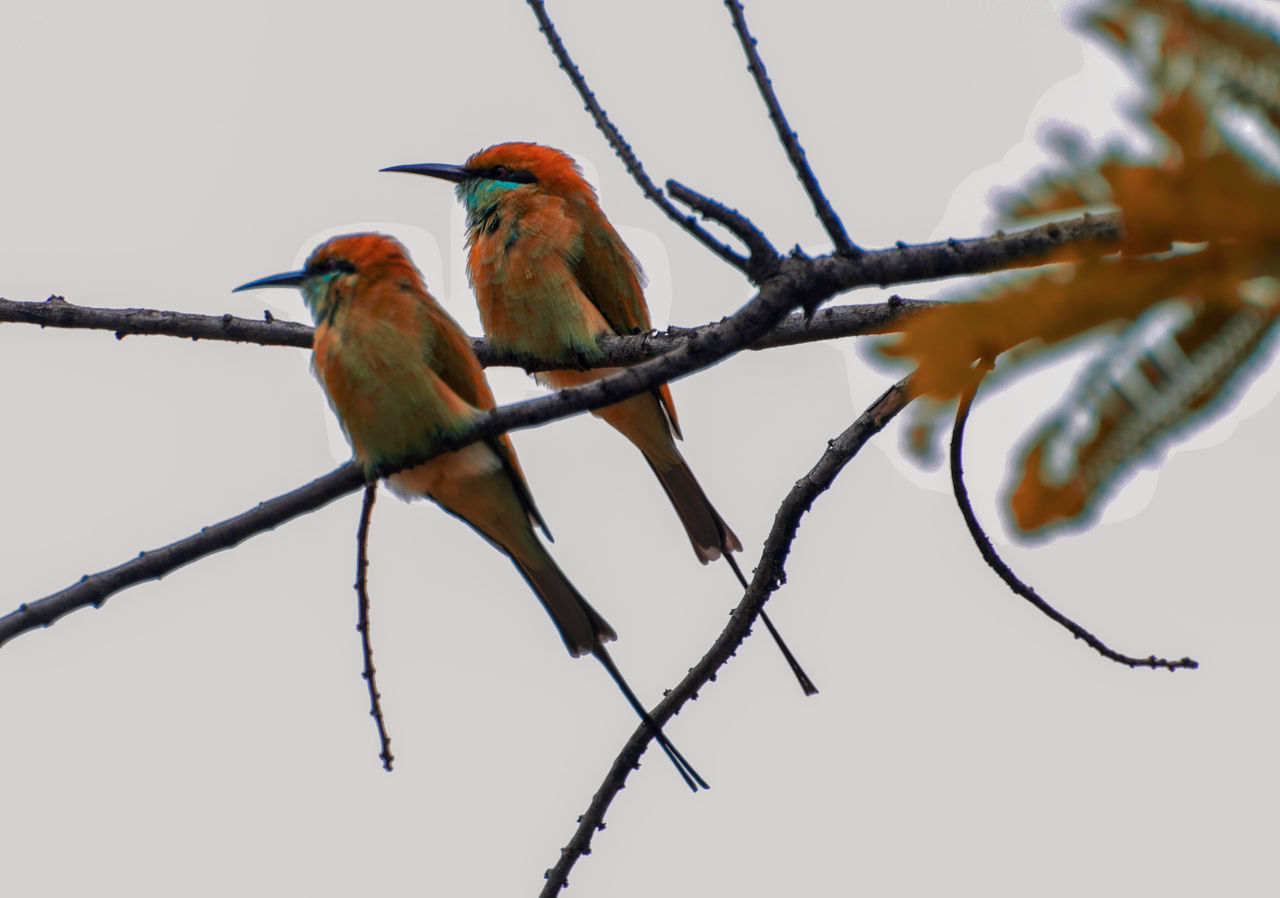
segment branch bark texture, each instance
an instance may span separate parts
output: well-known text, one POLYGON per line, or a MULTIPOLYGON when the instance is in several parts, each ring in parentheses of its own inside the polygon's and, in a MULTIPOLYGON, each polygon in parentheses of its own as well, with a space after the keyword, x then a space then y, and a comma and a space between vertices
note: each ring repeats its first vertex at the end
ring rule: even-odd
MULTIPOLYGON (((715 676, 745 639, 766 601, 786 582, 785 563, 802 517, 868 440, 879 431, 910 401, 908 378, 891 387, 830 444, 813 468, 798 480, 779 506, 749 588, 730 616, 730 620, 706 654, 651 712, 651 717, 663 726, 715 676)), ((632 735, 611 766, 555 866, 547 871, 541 898, 554 898, 567 884, 569 874, 578 859, 590 851, 593 834, 603 827, 605 814, 651 740, 651 733, 642 725, 632 735)))

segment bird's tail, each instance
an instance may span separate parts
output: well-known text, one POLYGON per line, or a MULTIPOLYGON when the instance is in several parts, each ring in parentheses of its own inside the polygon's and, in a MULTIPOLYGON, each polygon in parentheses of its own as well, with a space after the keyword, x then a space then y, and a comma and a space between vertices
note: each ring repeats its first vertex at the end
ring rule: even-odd
MULTIPOLYGON (((730 553, 742 550, 741 542, 713 506, 674 443, 673 435, 679 433, 666 387, 653 393, 639 394, 616 404, 592 410, 592 414, 603 419, 625 436, 638 448, 659 480, 682 524, 697 556, 703 565, 724 556, 745 589, 747 584, 730 553)), ((538 376, 539 380, 558 389, 579 385, 620 370, 610 368, 587 371, 547 371, 538 376)), ((818 690, 801 667, 766 614, 762 611, 761 616, 805 694, 814 695, 818 690)))
POLYGON ((692 791, 696 792, 698 788, 709 789, 709 785, 697 772, 669 740, 661 728, 648 713, 629 686, 604 646, 599 644, 592 653, 604 667, 623 693, 626 698, 692 791))
POLYGON ((660 727, 646 711, 606 650, 604 643, 616 639, 616 632, 582 596, 546 552, 542 550, 540 558, 525 560, 511 556, 517 568, 533 590, 557 627, 570 653, 576 657, 590 653, 599 660, 688 785, 695 793, 699 788, 708 789, 708 785, 667 738, 660 727))
MULTIPOLYGON (((779 631, 762 607, 759 616, 780 650, 806 696, 816 695, 819 690, 803 669, 781 636, 779 631)), ((725 553, 724 558, 731 568, 745 592, 749 587, 747 580, 731 554, 725 553)))
MULTIPOLYGON (((629 439, 641 452, 661 483, 680 519, 700 561, 705 564, 741 547, 739 540, 713 507, 674 443, 674 435, 678 432, 669 395, 664 385, 657 391, 639 394, 615 404, 591 410, 592 414, 604 420, 629 439)), ((585 384, 622 369, 604 368, 587 371, 557 370, 537 374, 539 381, 559 389, 585 384)))
POLYGON ((700 561, 705 564, 731 552, 743 549, 740 541, 714 508, 682 457, 672 464, 664 465, 645 454, 645 458, 654 472, 672 504, 700 561))
POLYGON ((524 559, 510 555, 517 568, 550 616, 571 655, 577 657, 594 652, 599 645, 617 638, 616 632, 576 589, 546 551, 539 544, 537 557, 524 559))
MULTIPOLYGON (((723 556, 745 591, 748 584, 731 553, 742 549, 741 543, 711 504, 686 463, 681 458, 677 464, 664 467, 646 455, 646 459, 661 483, 680 519, 699 559, 704 564, 723 556)), ((796 678, 805 695, 814 695, 819 691, 797 660, 766 613, 761 609, 760 616, 796 678)))

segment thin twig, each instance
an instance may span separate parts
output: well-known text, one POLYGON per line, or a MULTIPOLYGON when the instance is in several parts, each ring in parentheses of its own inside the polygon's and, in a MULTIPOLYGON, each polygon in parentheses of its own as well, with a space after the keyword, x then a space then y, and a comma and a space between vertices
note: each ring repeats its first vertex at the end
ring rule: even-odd
POLYGON ((964 428, 983 373, 992 366, 984 359, 980 364, 979 373, 960 399, 953 430, 950 451, 951 476, 956 499, 970 534, 983 558, 1013 592, 1027 600, 1040 611, 1105 657, 1130 667, 1164 668, 1172 671, 1179 668, 1197 669, 1199 663, 1187 657, 1177 661, 1172 661, 1152 655, 1146 658, 1137 658, 1116 652, 1078 624, 1060 613, 1039 596, 1034 589, 1020 580, 997 553, 974 514, 963 479, 962 450, 964 428))
POLYGON ((657 187, 649 177, 631 147, 612 123, 588 86, 578 67, 569 55, 546 11, 543 0, 527 0, 560 66, 566 73, 585 104, 594 121, 648 199, 655 203, 667 216, 728 264, 745 272, 747 268, 747 259, 732 250, 699 225, 694 217, 680 212, 657 187))
POLYGON ((390 738, 386 728, 376 681, 376 670, 373 663, 370 623, 370 603, 367 587, 368 556, 367 551, 369 530, 373 506, 376 498, 377 482, 366 484, 357 536, 357 578, 354 586, 358 599, 358 617, 357 630, 361 635, 364 666, 362 676, 367 684, 371 705, 370 713, 376 724, 380 742, 380 758, 386 771, 391 772, 394 758, 390 750, 390 738))
POLYGON ((838 254, 853 255, 862 251, 852 243, 839 217, 830 204, 815 177, 796 133, 790 126, 784 114, 757 48, 757 40, 749 33, 742 4, 737 0, 724 0, 733 20, 733 25, 748 60, 748 66, 767 108, 780 140, 793 167, 812 203, 815 211, 832 241, 838 254))
MULTIPOLYGON (((651 712, 652 719, 663 726, 689 701, 696 698, 699 690, 713 679, 742 642, 767 599, 786 581, 784 565, 802 517, 871 436, 880 431, 909 401, 907 378, 890 388, 839 436, 831 441, 816 465, 794 485, 779 507, 749 588, 730 616, 730 620, 706 654, 651 712)), ((567 883, 568 876, 579 857, 590 852, 593 833, 603 828, 604 816, 652 736, 647 727, 640 727, 635 731, 614 761, 554 867, 547 871, 541 898, 554 898, 567 883)))
POLYGON ((750 250, 747 272, 752 282, 759 283, 775 271, 780 257, 778 251, 757 226, 738 210, 730 208, 669 178, 666 185, 672 197, 693 209, 705 218, 718 222, 735 234, 750 250))

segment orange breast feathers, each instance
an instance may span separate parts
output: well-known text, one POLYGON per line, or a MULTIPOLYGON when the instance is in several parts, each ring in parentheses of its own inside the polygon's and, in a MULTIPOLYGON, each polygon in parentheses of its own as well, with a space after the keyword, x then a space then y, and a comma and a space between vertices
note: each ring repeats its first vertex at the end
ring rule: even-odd
POLYGON ((614 331, 610 323, 582 289, 572 268, 584 251, 579 224, 567 213, 565 200, 552 196, 509 196, 490 222, 473 231, 467 265, 485 332, 496 347, 554 361, 576 363, 579 358, 599 358, 595 335, 614 331))
POLYGON ((492 407, 493 400, 469 346, 456 345, 467 338, 453 322, 412 292, 389 283, 361 293, 358 303, 346 302, 337 305, 332 321, 321 322, 315 332, 313 365, 359 459, 369 469, 429 451, 438 435, 454 433, 467 425, 478 408, 492 407), (470 360, 473 372, 454 359, 470 360))

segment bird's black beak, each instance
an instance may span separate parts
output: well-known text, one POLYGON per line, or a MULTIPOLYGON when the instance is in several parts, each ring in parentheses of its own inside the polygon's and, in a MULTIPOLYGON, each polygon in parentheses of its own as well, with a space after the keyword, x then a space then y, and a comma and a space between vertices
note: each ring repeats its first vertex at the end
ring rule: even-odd
POLYGON ((305 271, 293 271, 264 277, 238 286, 231 292, 237 292, 265 287, 300 287, 305 275, 305 271))
POLYGON ((459 183, 474 179, 474 173, 462 166, 447 164, 423 163, 392 166, 381 170, 383 172, 402 172, 423 175, 459 183))

